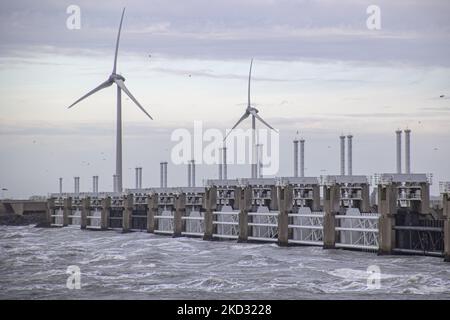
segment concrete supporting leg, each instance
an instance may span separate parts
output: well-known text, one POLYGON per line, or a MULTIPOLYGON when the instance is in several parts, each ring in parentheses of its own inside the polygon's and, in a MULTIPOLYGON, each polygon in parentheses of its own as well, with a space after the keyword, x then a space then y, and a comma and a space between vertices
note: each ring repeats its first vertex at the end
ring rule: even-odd
POLYGON ((204 203, 204 207, 205 211, 204 216, 204 235, 203 240, 212 240, 214 231, 213 218, 213 212, 217 206, 217 188, 214 186, 205 190, 204 203))
POLYGON ((147 220, 147 232, 150 233, 154 233, 155 227, 155 218, 154 218, 157 213, 158 209, 158 194, 154 193, 153 194, 148 196, 147 203, 148 203, 147 220))
POLYGON ((311 210, 314 211, 320 211, 321 206, 320 201, 320 187, 319 185, 315 185, 314 187, 313 185, 313 201, 311 210))
POLYGON ((379 248, 378 255, 387 255, 392 254, 395 243, 395 232, 393 228, 395 225, 395 215, 381 215, 379 219, 379 248))
POLYGON ((368 184, 364 184, 362 187, 362 199, 360 211, 364 213, 366 213, 370 212, 370 197, 369 186, 368 184))
POLYGON ((55 199, 53 198, 49 198, 47 201, 46 215, 44 224, 41 226, 46 227, 50 227, 53 219, 52 216, 54 214, 55 208, 55 199))
POLYGON ((425 214, 429 214, 431 210, 430 205, 430 188, 429 183, 421 183, 421 198, 420 213, 425 214))
POLYGON ((279 210, 279 203, 278 199, 279 195, 278 187, 274 186, 272 187, 271 188, 271 196, 269 209, 273 211, 275 211, 279 210))
POLYGON ((397 189, 395 185, 378 185, 378 210, 380 215, 379 222, 379 250, 378 254, 383 255, 392 254, 393 250, 395 246, 395 230, 393 229, 395 225, 395 215, 397 211, 397 189))
POLYGON ((287 246, 289 237, 288 232, 289 217, 287 216, 292 209, 293 205, 293 191, 291 186, 280 186, 277 188, 278 198, 278 206, 279 210, 278 221, 278 246, 287 246))
POLYGON ((109 197, 105 197, 107 198, 102 199, 101 222, 101 230, 107 230, 109 226, 108 226, 110 207, 111 209, 111 198, 109 197))
POLYGON ((335 248, 336 238, 336 233, 335 229, 336 225, 335 213, 333 212, 326 212, 324 216, 323 225, 323 248, 326 249, 333 249, 335 248))
POLYGON ((122 219, 122 232, 129 232, 131 228, 131 223, 133 207, 133 196, 134 195, 130 194, 124 198, 123 204, 124 208, 122 219))
POLYGON ((444 223, 444 261, 446 262, 450 262, 450 216, 447 216, 447 217, 444 223))
POLYGON ((335 215, 339 213, 340 199, 340 189, 338 185, 333 185, 329 186, 324 186, 324 209, 325 213, 323 221, 323 249, 331 249, 335 248, 336 238, 336 222, 335 215))
POLYGON ((444 261, 446 262, 450 262, 450 194, 448 193, 444 193, 443 196, 443 214, 445 219, 444 226, 444 261))
POLYGON ((180 194, 175 197, 175 201, 174 223, 173 237, 181 237, 182 235, 183 227, 183 223, 182 216, 186 215, 185 214, 186 196, 185 192, 180 194))
POLYGON ((81 216, 80 223, 80 228, 82 229, 86 229, 87 227, 87 216, 90 215, 90 199, 91 198, 87 197, 86 198, 82 200, 81 216))
POLYGON ((69 198, 64 199, 63 218, 63 227, 68 226, 69 224, 69 215, 71 214, 72 208, 72 199, 71 197, 67 197, 69 198))
POLYGON ((251 209, 252 191, 251 187, 247 186, 240 189, 239 206, 239 231, 238 242, 248 242, 248 236, 249 232, 248 227, 248 213, 251 209))

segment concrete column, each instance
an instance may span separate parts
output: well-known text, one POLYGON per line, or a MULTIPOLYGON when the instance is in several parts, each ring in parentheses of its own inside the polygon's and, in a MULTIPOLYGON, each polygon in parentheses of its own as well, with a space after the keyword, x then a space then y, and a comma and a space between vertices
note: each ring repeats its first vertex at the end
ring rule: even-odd
POLYGON ((46 217, 45 222, 43 226, 46 227, 50 227, 52 223, 52 219, 54 218, 50 217, 54 214, 55 208, 55 200, 56 199, 52 198, 47 199, 46 217))
POLYGON ((63 202, 64 206, 63 211, 63 227, 69 225, 69 215, 71 214, 72 206, 72 198, 70 197, 66 198, 65 198, 63 202))
POLYGON ((181 237, 183 229, 183 222, 182 218, 185 214, 186 195, 185 193, 181 193, 175 197, 175 203, 174 222, 174 226, 173 237, 181 237))
POLYGON ((192 173, 191 174, 191 186, 194 187, 196 186, 196 167, 195 160, 192 160, 191 169, 192 173))
POLYGON ((345 175, 345 137, 346 136, 342 135, 340 137, 340 175, 345 175))
POLYGON ((63 179, 61 176, 59 179, 59 191, 60 195, 62 194, 63 190, 63 179))
POLYGON ((216 211, 217 205, 217 188, 214 186, 205 189, 204 202, 204 207, 205 211, 204 216, 204 224, 205 230, 203 240, 212 240, 214 231, 213 218, 213 213, 215 209, 216 211))
POLYGON ((362 199, 360 211, 366 213, 370 212, 370 197, 369 186, 368 184, 364 184, 363 186, 362 184, 362 199))
POLYGON ((122 220, 122 232, 129 232, 131 227, 131 223, 133 207, 133 195, 131 194, 126 195, 124 198, 123 204, 124 208, 122 220))
POLYGON ((443 214, 445 219, 444 224, 444 261, 446 262, 450 262, 450 194, 444 192, 443 197, 443 214))
POLYGON ((444 217, 449 218, 450 218, 450 194, 448 193, 444 193, 443 196, 443 213, 444 217))
POLYGON ((410 135, 411 131, 410 129, 406 129, 405 131, 404 129, 405 135, 405 173, 409 174, 411 173, 410 162, 410 135))
POLYGON ((164 186, 164 164, 162 161, 160 164, 160 187, 163 188, 164 186))
POLYGON ((321 206, 320 199, 320 186, 318 185, 314 185, 313 188, 313 201, 311 210, 314 211, 320 211, 321 206))
POLYGON ((168 162, 164 162, 164 188, 167 188, 168 180, 167 168, 168 162))
POLYGON ((348 142, 347 151, 348 151, 347 156, 348 170, 347 174, 350 175, 352 175, 352 140, 353 136, 352 135, 348 135, 347 138, 347 144, 348 142))
POLYGON ((227 180, 227 149, 225 146, 223 149, 223 179, 226 180, 227 180))
POLYGON ((272 186, 271 189, 271 198, 269 208, 269 210, 277 211, 279 209, 278 196, 278 190, 277 186, 272 186))
POLYGON ((401 130, 397 130, 396 133, 396 165, 397 173, 400 174, 402 173, 401 158, 401 150, 402 132, 401 130))
POLYGON ((192 164, 190 160, 188 163, 188 187, 191 187, 192 185, 192 179, 191 175, 192 173, 191 166, 192 164))
POLYGON ((137 166, 135 169, 135 189, 139 189, 139 169, 137 166))
POLYGON ((222 161, 223 157, 223 148, 219 148, 219 155, 218 172, 218 179, 221 180, 223 179, 223 165, 222 161))
POLYGON ((277 187, 279 212, 278 217, 278 246, 288 246, 288 229, 289 219, 288 215, 291 211, 293 206, 293 194, 292 185, 282 186, 277 187))
POLYGON ((110 196, 105 198, 101 200, 102 205, 101 218, 101 230, 106 230, 108 229, 109 215, 111 204, 111 200, 110 196))
POLYGON ((304 177, 305 175, 305 140, 302 138, 300 141, 300 177, 304 177))
POLYGON ((419 213, 423 214, 427 214, 430 213, 430 187, 428 183, 421 183, 421 206, 420 208, 421 212, 419 213))
POLYGON ((338 185, 334 185, 330 186, 324 186, 324 209, 325 213, 323 223, 323 249, 331 249, 335 248, 336 238, 336 232, 335 228, 336 226, 336 222, 335 215, 339 213, 340 199, 340 189, 338 185))
POLYGON ((87 216, 90 215, 90 199, 91 198, 87 197, 82 200, 81 216, 80 223, 80 229, 86 229, 87 227, 87 216))
POLYGON ((245 188, 240 188, 239 207, 239 231, 238 242, 248 242, 248 236, 249 232, 248 227, 248 213, 251 208, 252 194, 252 190, 250 186, 243 187, 245 188))
POLYGON ((296 138, 293 142, 294 158, 294 177, 298 177, 298 144, 299 142, 296 138))
POLYGON ((152 194, 148 196, 147 201, 148 205, 147 218, 147 232, 150 233, 154 233, 155 227, 155 215, 157 215, 158 209, 158 194, 156 193, 152 193, 152 194))
POLYGON ((378 254, 382 255, 391 254, 394 248, 395 244, 395 231, 392 229, 395 225, 395 215, 397 211, 397 190, 395 185, 378 185, 378 210, 380 215, 379 222, 379 249, 378 254))

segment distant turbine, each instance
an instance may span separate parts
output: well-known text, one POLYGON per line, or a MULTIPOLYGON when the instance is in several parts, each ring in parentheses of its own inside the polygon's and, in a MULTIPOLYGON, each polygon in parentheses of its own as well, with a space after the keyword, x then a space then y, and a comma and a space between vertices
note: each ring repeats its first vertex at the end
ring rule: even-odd
POLYGON ((71 108, 78 103, 86 98, 99 91, 110 86, 115 83, 117 86, 117 118, 116 141, 116 174, 118 178, 117 187, 117 192, 122 192, 122 121, 121 98, 121 91, 124 91, 129 98, 151 119, 154 120, 135 98, 127 88, 124 83, 125 79, 123 76, 116 73, 117 65, 117 61, 120 37, 123 19, 124 17, 125 9, 124 7, 121 18, 117 38, 115 52, 114 63, 112 72, 108 79, 97 87, 86 94, 72 104, 67 108, 71 108))
POLYGON ((256 126, 256 119, 257 119, 269 128, 277 132, 277 131, 259 116, 258 113, 259 111, 255 108, 251 106, 250 93, 251 74, 252 70, 253 59, 251 59, 248 82, 248 102, 247 107, 244 113, 241 117, 228 133, 225 138, 224 141, 226 140, 228 136, 240 123, 251 115, 252 115, 252 154, 251 175, 252 179, 257 177, 257 163, 255 163, 256 153, 256 132, 255 134, 256 126))

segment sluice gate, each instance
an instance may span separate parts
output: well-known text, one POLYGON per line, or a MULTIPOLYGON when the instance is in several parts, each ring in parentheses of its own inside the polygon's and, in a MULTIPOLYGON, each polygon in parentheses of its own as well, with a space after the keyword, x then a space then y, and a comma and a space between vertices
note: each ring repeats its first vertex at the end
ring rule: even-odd
POLYGON ((208 180, 204 187, 189 187, 130 189, 122 193, 98 193, 54 194, 49 197, 47 214, 48 226, 57 227, 78 226, 82 229, 104 230, 139 231, 175 237, 185 236, 202 238, 206 240, 232 240, 240 242, 274 242, 281 246, 295 245, 320 246, 327 250, 336 248, 377 252, 381 254, 417 254, 443 257, 448 261, 450 248, 449 211, 450 205, 448 189, 442 192, 444 208, 442 218, 432 217, 429 211, 429 180, 426 175, 384 174, 375 179, 376 203, 371 203, 369 197, 369 177, 359 176, 294 177, 223 180, 208 180))

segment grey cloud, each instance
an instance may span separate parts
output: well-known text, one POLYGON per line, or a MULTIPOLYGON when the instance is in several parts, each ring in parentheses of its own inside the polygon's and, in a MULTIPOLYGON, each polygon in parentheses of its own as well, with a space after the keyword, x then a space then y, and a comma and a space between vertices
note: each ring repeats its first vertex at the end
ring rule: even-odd
MULTIPOLYGON (((222 59, 240 59, 255 56, 261 59, 291 60, 314 59, 374 62, 399 62, 419 64, 433 64, 450 65, 447 58, 450 54, 449 36, 450 24, 447 13, 450 9, 449 1, 377 1, 382 10, 382 31, 368 31, 365 25, 367 16, 366 9, 371 1, 292 1, 283 0, 277 1, 232 0, 211 2, 206 0, 184 1, 134 1, 127 2, 127 14, 124 24, 124 36, 120 49, 141 54, 152 52, 171 56, 222 59)), ((109 1, 107 6, 103 3, 88 1, 77 1, 82 10, 82 30, 70 31, 65 28, 67 1, 19 1, 3 1, 0 5, 0 28, 5 31, 0 34, 0 54, 4 55, 26 46, 38 48, 45 46, 73 54, 93 51, 110 54, 113 47, 122 1, 109 1)))

